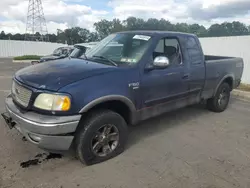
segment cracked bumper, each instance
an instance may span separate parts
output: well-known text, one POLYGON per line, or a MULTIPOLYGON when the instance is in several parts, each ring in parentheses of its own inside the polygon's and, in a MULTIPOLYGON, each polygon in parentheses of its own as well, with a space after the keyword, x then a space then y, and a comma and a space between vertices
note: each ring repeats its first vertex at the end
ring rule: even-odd
POLYGON ((69 133, 74 133, 77 127, 81 117, 81 115, 65 116, 55 116, 43 115, 33 112, 24 112, 19 109, 13 102, 11 96, 8 96, 5 101, 6 107, 6 113, 2 114, 6 122, 10 128, 14 127, 24 136, 25 136, 27 140, 37 145, 42 149, 63 151, 69 149, 72 143, 74 136, 69 133))

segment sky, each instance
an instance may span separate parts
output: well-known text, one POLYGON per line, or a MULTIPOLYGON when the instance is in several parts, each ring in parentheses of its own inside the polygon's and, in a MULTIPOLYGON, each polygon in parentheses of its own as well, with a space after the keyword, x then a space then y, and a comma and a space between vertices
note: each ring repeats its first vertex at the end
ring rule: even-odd
MULTIPOLYGON (((43 7, 49 33, 55 33, 59 29, 65 29, 74 26, 79 26, 94 31, 93 23, 105 18, 109 20, 116 18, 123 20, 130 16, 140 17, 144 19, 153 18, 163 18, 174 23, 181 22, 190 23, 197 23, 209 27, 211 24, 224 22, 239 21, 244 23, 250 26, 250 0, 97 0, 42 0, 43 7)), ((28 0, 0 0, 0 31, 4 30, 7 33, 24 33, 26 30, 26 21, 28 6, 28 0)))

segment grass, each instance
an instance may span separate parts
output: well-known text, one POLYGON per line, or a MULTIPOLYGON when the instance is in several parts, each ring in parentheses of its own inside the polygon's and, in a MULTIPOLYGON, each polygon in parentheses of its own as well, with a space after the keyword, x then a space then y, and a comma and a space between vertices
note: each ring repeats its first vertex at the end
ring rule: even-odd
POLYGON ((246 91, 250 91, 250 84, 239 84, 241 85, 237 88, 240 90, 246 91))
POLYGON ((35 55, 22 55, 24 56, 20 56, 14 57, 14 60, 40 60, 41 56, 35 55))

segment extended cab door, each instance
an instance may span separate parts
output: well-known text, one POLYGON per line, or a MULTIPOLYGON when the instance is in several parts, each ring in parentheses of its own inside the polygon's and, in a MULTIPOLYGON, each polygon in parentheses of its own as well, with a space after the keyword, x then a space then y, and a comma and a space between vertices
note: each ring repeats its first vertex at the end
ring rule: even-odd
POLYGON ((189 78, 189 93, 190 99, 196 102, 199 102, 200 100, 201 93, 203 89, 205 82, 205 75, 206 77, 205 68, 205 61, 201 46, 199 41, 197 37, 193 36, 186 36, 185 39, 186 51, 188 59, 186 61, 189 67, 189 73, 190 71, 189 78))
MULTIPOLYGON (((164 37, 159 40, 156 47, 152 53, 152 61, 158 56, 164 56, 169 58, 170 64, 167 68, 159 69, 145 70, 141 78, 141 82, 140 87, 142 100, 141 119, 146 119, 153 116, 158 115, 164 112, 172 110, 186 105, 185 100, 188 96, 189 89, 188 85, 189 75, 185 66, 185 62, 183 62, 182 53, 180 46, 179 39, 176 37, 164 37)), ((148 62, 152 64, 154 62, 148 62)))

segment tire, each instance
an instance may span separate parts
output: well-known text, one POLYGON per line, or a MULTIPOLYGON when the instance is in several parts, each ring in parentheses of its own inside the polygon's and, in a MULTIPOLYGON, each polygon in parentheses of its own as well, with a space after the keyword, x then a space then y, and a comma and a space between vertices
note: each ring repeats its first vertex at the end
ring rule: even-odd
POLYGON ((207 100, 207 108, 212 111, 215 112, 222 112, 226 110, 227 109, 230 98, 230 92, 231 90, 229 84, 224 82, 219 87, 214 97, 207 100))
POLYGON ((86 120, 82 122, 75 138, 75 148, 77 157, 83 164, 90 165, 102 162, 112 158, 118 155, 123 152, 126 144, 128 134, 127 125, 124 119, 118 113, 108 110, 97 111, 86 115, 90 116, 86 120), (107 140, 113 138, 113 140, 117 139, 118 136, 118 141, 109 141, 107 140), (109 130, 110 134, 106 134, 109 130), (102 145, 103 148, 98 148, 102 145))

